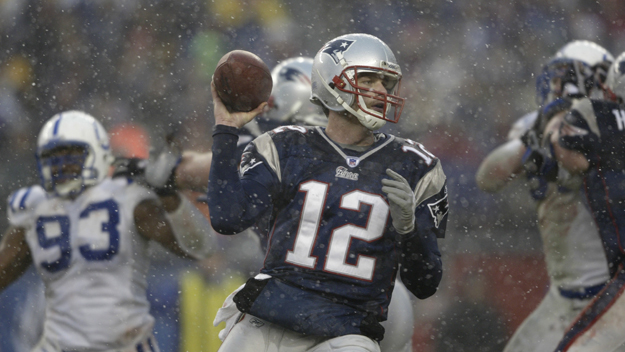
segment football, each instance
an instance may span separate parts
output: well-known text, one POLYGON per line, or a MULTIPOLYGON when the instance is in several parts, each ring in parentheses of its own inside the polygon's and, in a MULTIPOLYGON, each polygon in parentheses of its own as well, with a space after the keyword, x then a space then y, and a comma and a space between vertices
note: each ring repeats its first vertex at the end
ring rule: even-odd
POLYGON ((269 100, 272 88, 272 80, 271 73, 267 65, 256 55, 250 52, 242 50, 234 50, 224 55, 218 63, 213 76, 213 81, 218 95, 228 109, 232 112, 247 112, 253 110, 260 104, 269 100))

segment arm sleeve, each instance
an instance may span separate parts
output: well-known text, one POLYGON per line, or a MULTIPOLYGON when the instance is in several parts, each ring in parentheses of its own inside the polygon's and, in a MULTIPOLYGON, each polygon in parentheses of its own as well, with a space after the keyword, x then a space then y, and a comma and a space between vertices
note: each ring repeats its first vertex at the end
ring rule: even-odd
POLYGON ((42 201, 46 199, 46 192, 39 186, 31 186, 33 187, 22 188, 12 193, 7 200, 7 215, 10 225, 27 229, 32 225, 34 210, 37 205, 42 201))
POLYGON ((237 145, 238 137, 236 128, 220 125, 214 127, 212 152, 213 156, 209 177, 208 190, 208 205, 210 214, 211 224, 214 230, 222 234, 235 234, 243 231, 255 223, 258 218, 271 206, 271 198, 270 193, 264 185, 252 178, 247 178, 243 180, 239 177, 237 153, 237 145))
MULTIPOLYGON (((421 189, 437 190, 439 191, 419 202, 415 210, 416 227, 414 231, 403 236, 401 241, 400 276, 407 288, 419 299, 425 299, 435 293, 442 278, 443 271, 441 255, 436 238, 443 238, 446 230, 448 208, 448 198, 445 178, 439 163, 423 180, 429 180, 427 188, 421 187, 421 189)), ((423 192, 417 192, 417 196, 432 194, 423 192)))

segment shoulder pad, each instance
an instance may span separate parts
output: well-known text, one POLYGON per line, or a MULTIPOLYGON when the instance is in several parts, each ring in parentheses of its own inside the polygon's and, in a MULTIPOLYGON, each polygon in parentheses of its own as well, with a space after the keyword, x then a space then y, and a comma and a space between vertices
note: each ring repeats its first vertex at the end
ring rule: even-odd
POLYGON ((414 190, 416 202, 417 206, 429 198, 441 192, 446 184, 446 176, 443 170, 440 162, 437 162, 434 167, 425 174, 419 181, 414 190))
POLYGON ((266 162, 268 166, 272 169, 279 178, 281 174, 280 165, 280 160, 277 148, 273 140, 275 133, 271 132, 264 133, 252 141, 245 150, 242 157, 240 171, 240 175, 243 175, 248 170, 263 162, 266 162), (253 153, 258 153, 264 160, 259 159, 254 156, 253 153))
POLYGON ((512 126, 507 136, 508 141, 519 138, 528 130, 532 127, 534 123, 538 116, 538 111, 534 111, 524 115, 515 121, 512 126))
POLYGON ((401 144, 401 149, 405 152, 410 152, 414 154, 424 161, 426 165, 431 166, 438 158, 426 149, 421 143, 408 139, 401 138, 395 137, 396 141, 401 144))
POLYGON ((268 132, 272 137, 276 135, 278 135, 285 132, 298 132, 302 134, 304 134, 308 133, 310 129, 315 128, 313 127, 308 126, 290 125, 284 125, 286 126, 281 126, 274 129, 268 132))
POLYGON ((28 221, 33 211, 40 202, 47 199, 48 195, 42 187, 38 185, 22 188, 14 192, 8 197, 7 206, 8 218, 11 225, 24 227, 27 220, 28 221))

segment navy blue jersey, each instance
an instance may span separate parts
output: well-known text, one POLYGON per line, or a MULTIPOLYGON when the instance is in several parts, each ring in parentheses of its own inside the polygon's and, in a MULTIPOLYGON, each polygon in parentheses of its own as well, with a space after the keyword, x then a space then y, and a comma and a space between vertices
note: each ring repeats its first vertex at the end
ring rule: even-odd
POLYGON ((612 273, 624 259, 625 233, 621 235, 625 228, 625 106, 611 102, 586 99, 582 99, 574 104, 572 109, 565 117, 564 123, 576 128, 576 134, 572 136, 562 136, 559 142, 563 147, 581 152, 587 157, 590 167, 585 176, 585 188, 588 202, 600 231, 612 273))
MULTIPOLYGON (((442 265, 436 237, 444 237, 448 209, 445 177, 439 160, 416 142, 381 133, 375 134, 375 145, 362 152, 342 148, 330 140, 322 127, 283 126, 262 135, 249 144, 243 155, 239 179, 233 179, 231 166, 226 172, 228 145, 234 146, 236 141, 215 132, 213 164, 209 184, 209 203, 212 225, 219 233, 235 233, 243 230, 261 219, 268 219, 266 258, 261 272, 310 295, 316 295, 363 312, 375 312, 381 321, 385 319, 396 275, 400 266, 402 279, 410 291, 420 298, 426 298, 435 292, 442 275, 442 265), (415 231, 404 235, 398 234, 392 226, 388 201, 382 190, 382 180, 389 168, 401 174, 411 185, 417 201, 415 231)), ((276 296, 276 304, 283 304, 284 300, 276 296)))

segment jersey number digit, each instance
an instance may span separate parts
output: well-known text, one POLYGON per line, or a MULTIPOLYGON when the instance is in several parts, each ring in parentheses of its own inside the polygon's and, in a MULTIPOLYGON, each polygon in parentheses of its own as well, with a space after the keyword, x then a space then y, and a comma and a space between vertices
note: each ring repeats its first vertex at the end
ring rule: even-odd
MULTIPOLYGON (((335 229, 332 234, 323 270, 354 278, 366 280, 371 280, 374 272, 376 259, 371 257, 360 255, 355 259, 356 265, 347 263, 352 238, 370 242, 374 241, 382 237, 389 213, 387 204, 382 196, 355 190, 343 195, 340 205, 342 209, 360 211, 362 203, 370 205, 366 228, 351 224, 347 224, 335 229)), ((312 255, 316 237, 329 187, 328 184, 315 181, 310 181, 300 185, 300 191, 306 193, 301 215, 300 222, 293 249, 287 253, 286 262, 303 267, 314 269, 318 258, 312 255)))
POLYGON ((71 250, 69 236, 70 222, 67 216, 42 216, 37 219, 36 226, 36 230, 38 241, 42 248, 47 249, 58 245, 60 254, 58 259, 52 262, 42 262, 40 265, 49 272, 56 272, 64 269, 69 266, 71 259, 71 250), (50 232, 50 228, 55 227, 55 222, 58 227, 51 236, 47 236, 46 232, 50 232))
MULTIPOLYGON (((42 262, 40 265, 49 272, 57 272, 67 268, 71 261, 72 252, 70 242, 70 220, 68 216, 62 215, 57 216, 42 216, 37 219, 36 230, 38 241, 42 248, 47 249, 58 246, 60 254, 58 259, 52 262, 42 262)), ((84 209, 79 216, 80 222, 84 221, 86 222, 93 218, 99 219, 103 216, 107 217, 106 221, 101 222, 100 229, 102 233, 108 233, 108 248, 100 250, 92 249, 90 245, 86 244, 79 247, 81 255, 88 261, 97 261, 110 260, 119 252, 119 232, 117 227, 119 223, 119 211, 117 203, 110 199, 105 201, 91 204, 84 209), (105 210, 107 214, 102 214, 99 210, 105 210)))
POLYGON ((614 109, 612 112, 616 119, 618 130, 621 131, 624 129, 625 129, 625 112, 624 110, 614 109))

